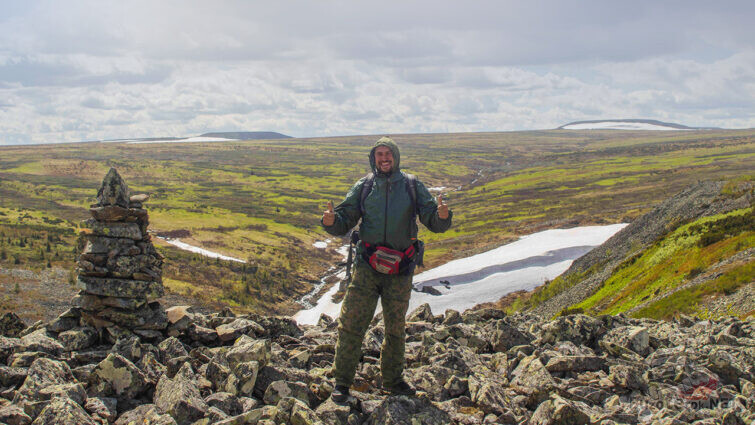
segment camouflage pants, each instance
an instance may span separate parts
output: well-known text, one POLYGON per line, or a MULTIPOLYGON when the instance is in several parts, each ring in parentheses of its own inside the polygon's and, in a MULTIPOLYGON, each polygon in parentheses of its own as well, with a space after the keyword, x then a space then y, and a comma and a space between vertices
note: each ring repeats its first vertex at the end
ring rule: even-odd
POLYGON ((412 288, 412 275, 383 275, 373 271, 368 264, 358 263, 352 281, 348 288, 342 305, 338 322, 338 337, 335 360, 333 368, 336 385, 351 386, 361 355, 361 349, 364 336, 374 315, 378 299, 381 300, 385 330, 385 336, 381 349, 380 364, 384 384, 389 386, 398 382, 402 377, 404 367, 405 343, 405 319, 412 288))

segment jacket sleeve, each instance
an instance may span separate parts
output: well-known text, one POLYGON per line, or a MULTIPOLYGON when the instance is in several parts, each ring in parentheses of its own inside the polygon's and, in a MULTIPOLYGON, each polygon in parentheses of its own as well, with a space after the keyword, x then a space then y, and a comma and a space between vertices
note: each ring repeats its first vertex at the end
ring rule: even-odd
POLYGON ((329 234, 336 236, 344 236, 356 225, 361 217, 360 209, 361 195, 362 187, 366 178, 362 177, 349 191, 345 199, 338 205, 334 208, 335 216, 335 223, 331 226, 325 226, 320 219, 320 223, 329 234))
POLYGON ((438 206, 434 198, 429 192, 422 182, 417 180, 416 189, 418 212, 419 218, 422 224, 426 226, 431 231, 435 233, 440 233, 444 232, 450 228, 452 224, 453 212, 449 210, 449 215, 447 219, 440 219, 437 212, 438 206))

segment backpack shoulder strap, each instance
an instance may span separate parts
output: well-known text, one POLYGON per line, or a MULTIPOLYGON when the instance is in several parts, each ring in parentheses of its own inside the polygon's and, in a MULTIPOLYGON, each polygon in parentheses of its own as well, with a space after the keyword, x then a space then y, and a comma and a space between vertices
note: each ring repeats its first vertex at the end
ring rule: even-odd
POLYGON ((374 173, 369 173, 365 176, 366 178, 363 184, 361 189, 359 206, 360 210, 360 216, 364 216, 365 207, 364 205, 366 197, 368 196, 371 190, 374 183, 375 177, 374 173))
POLYGON ((417 197, 416 190, 417 180, 415 175, 407 173, 405 176, 406 186, 408 192, 410 196, 412 204, 412 220, 416 219, 418 206, 417 205, 417 197))

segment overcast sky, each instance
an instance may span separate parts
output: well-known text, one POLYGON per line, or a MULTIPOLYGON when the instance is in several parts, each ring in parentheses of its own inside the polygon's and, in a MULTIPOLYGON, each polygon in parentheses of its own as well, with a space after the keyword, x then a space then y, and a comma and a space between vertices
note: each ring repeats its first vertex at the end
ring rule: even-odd
POLYGON ((163 136, 189 136, 211 131, 276 131, 297 137, 414 132, 500 131, 553 128, 575 120, 614 118, 651 118, 693 126, 755 127, 755 2, 751 1, 455 1, 187 1, 25 1, 0 2, 0 145, 163 136))

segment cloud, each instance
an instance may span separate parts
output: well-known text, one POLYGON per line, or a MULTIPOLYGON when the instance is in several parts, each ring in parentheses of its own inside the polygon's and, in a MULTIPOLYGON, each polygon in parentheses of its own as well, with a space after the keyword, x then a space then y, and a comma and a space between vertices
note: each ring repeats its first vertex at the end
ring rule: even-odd
POLYGON ((658 118, 695 126, 755 127, 755 28, 749 21, 755 9, 751 2, 729 2, 726 7, 706 2, 687 1, 618 3, 594 1, 481 1, 470 4, 431 1, 362 3, 326 0, 321 2, 278 3, 177 1, 151 2, 71 1, 9 2, 0 23, 0 144, 161 136, 186 136, 212 130, 272 130, 299 136, 436 131, 484 131, 553 128, 572 120, 618 117, 658 118))

